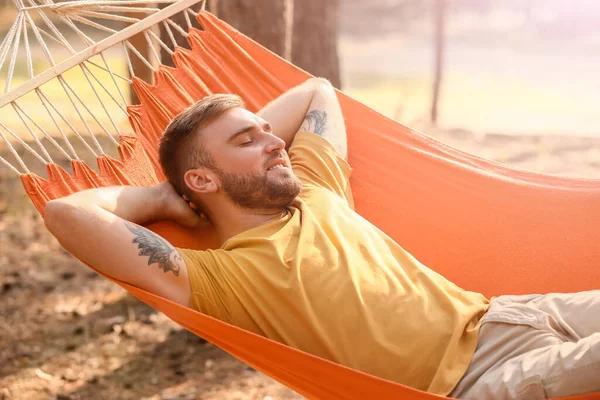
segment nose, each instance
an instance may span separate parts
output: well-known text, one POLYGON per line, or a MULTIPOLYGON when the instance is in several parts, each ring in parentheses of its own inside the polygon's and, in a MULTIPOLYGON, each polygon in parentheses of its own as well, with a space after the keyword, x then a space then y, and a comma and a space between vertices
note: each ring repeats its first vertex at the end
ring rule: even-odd
POLYGON ((285 141, 278 137, 271 134, 269 134, 268 143, 265 149, 266 152, 269 153, 275 152, 279 152, 284 149, 285 149, 285 141))

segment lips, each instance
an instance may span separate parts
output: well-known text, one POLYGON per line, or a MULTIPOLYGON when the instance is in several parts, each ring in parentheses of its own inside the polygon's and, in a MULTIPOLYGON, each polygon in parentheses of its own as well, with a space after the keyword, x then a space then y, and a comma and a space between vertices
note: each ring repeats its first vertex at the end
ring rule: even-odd
POLYGON ((267 171, 278 169, 283 169, 287 168, 287 165, 285 161, 286 160, 280 159, 270 165, 267 169, 267 171))

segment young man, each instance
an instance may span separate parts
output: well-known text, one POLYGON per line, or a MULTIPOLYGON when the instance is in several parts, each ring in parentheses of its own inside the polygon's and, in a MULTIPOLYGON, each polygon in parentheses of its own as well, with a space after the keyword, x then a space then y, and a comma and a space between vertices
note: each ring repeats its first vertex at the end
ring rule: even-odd
POLYGON ((211 95, 188 108, 171 122, 161 141, 160 159, 169 182, 150 188, 122 187, 95 189, 50 202, 45 209, 46 226, 72 254, 110 276, 129 283, 245 329, 352 368, 433 393, 466 398, 541 398, 600 391, 600 293, 592 292, 567 295, 501 296, 490 303, 483 295, 463 290, 423 265, 382 232, 353 211, 344 121, 334 90, 326 80, 311 79, 273 101, 256 115, 246 110, 237 95, 211 95), (203 223, 203 216, 214 225, 222 247, 205 251, 178 249, 140 225, 167 218, 191 227, 203 223))

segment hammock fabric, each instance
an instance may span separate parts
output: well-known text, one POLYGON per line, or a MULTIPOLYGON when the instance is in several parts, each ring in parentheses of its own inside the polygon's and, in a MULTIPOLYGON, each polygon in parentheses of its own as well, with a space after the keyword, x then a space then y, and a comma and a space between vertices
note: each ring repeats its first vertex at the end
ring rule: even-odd
MULTIPOLYGON (((488 295, 581 291, 600 287, 600 247, 598 243, 600 220, 600 181, 563 178, 516 170, 455 150, 383 116, 339 92, 339 97, 346 119, 349 141, 349 161, 354 169, 351 179, 357 211, 392 237, 421 261, 464 288, 488 295)), ((255 111, 286 90, 304 81, 309 75, 259 45, 208 13, 202 11, 197 17, 204 30, 191 29, 188 39, 192 51, 178 48, 174 55, 176 68, 160 67, 151 86, 139 80, 133 80, 142 105, 129 107, 130 120, 137 137, 121 137, 120 161, 104 155, 98 159, 99 173, 78 160, 73 162, 71 175, 55 164, 48 165, 48 180, 32 174, 22 174, 22 183, 40 213, 47 201, 82 189, 115 184, 152 185, 164 179, 158 163, 157 146, 160 135, 170 120, 193 101, 215 92, 238 93, 244 98, 250 110, 255 111)), ((117 282, 131 293, 185 327, 308 398, 317 399, 431 399, 439 397, 338 365, 242 330, 121 282, 117 282)), ((150 227, 178 246, 207 248, 216 246, 214 231, 186 231, 167 222, 150 227)), ((571 398, 600 399, 600 392, 571 398)))

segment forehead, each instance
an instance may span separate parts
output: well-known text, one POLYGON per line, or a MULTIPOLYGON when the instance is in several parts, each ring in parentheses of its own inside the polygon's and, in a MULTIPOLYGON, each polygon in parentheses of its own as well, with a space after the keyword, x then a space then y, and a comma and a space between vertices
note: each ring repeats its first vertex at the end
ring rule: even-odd
POLYGON ((227 111, 221 116, 204 127, 202 130, 204 134, 205 138, 214 138, 220 141, 225 141, 237 131, 250 125, 260 124, 264 122, 262 119, 255 114, 241 107, 236 107, 227 111))

